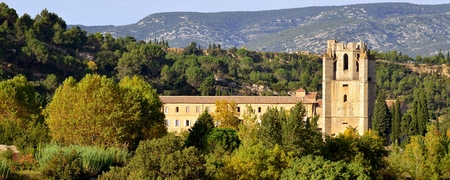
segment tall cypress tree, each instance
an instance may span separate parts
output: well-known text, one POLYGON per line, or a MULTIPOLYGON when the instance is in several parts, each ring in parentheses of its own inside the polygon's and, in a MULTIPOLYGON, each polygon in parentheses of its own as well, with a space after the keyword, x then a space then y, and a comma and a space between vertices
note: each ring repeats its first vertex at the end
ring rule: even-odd
POLYGON ((410 135, 417 135, 419 134, 418 119, 418 110, 419 105, 418 100, 414 100, 413 103, 412 108, 410 113, 411 117, 411 121, 409 126, 410 132, 409 136, 410 135))
POLYGON ((425 135, 426 131, 426 125, 429 120, 429 115, 427 106, 427 102, 426 98, 425 93, 422 89, 420 92, 420 97, 418 102, 417 113, 418 131, 419 129, 418 134, 423 135, 425 135))
POLYGON ((396 101, 391 108, 392 118, 391 137, 391 142, 393 143, 400 140, 401 132, 401 120, 402 116, 400 106, 400 102, 398 98, 397 97, 396 101))
POLYGON ((387 138, 387 136, 390 132, 391 124, 391 114, 386 104, 385 100, 386 98, 384 93, 380 91, 377 95, 377 100, 376 98, 374 113, 372 121, 372 129, 378 132, 380 136, 387 138))

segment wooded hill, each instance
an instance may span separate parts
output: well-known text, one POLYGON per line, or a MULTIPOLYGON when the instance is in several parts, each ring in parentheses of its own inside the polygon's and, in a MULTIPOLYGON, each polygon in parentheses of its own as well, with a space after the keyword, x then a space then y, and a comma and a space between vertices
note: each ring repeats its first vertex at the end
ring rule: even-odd
POLYGON ((405 3, 375 3, 373 4, 361 4, 338 6, 308 7, 265 11, 245 12, 226 12, 208 13, 186 12, 172 12, 151 14, 136 23, 118 26, 81 26, 88 32, 92 33, 97 32, 110 33, 115 37, 132 36, 139 40, 165 39, 174 47, 184 47, 193 41, 204 47, 211 43, 221 44, 224 48, 235 47, 245 47, 250 50, 261 51, 286 52, 307 51, 322 53, 326 47, 326 40, 335 39, 348 42, 359 41, 364 41, 368 43, 370 49, 386 52, 396 50, 412 56, 421 55, 429 56, 437 53, 441 49, 446 51, 450 49, 449 32, 450 16, 450 4, 432 5, 420 5, 405 3))
MULTIPOLYGON (((119 80, 126 76, 138 75, 142 77, 154 87, 159 94, 170 95, 287 95, 301 87, 310 91, 321 91, 322 68, 320 55, 304 55, 295 53, 263 52, 252 51, 244 48, 232 48, 224 49, 221 44, 212 44, 202 47, 194 42, 182 49, 169 47, 169 42, 165 40, 139 41, 130 36, 114 38, 111 34, 89 33, 78 27, 68 28, 64 20, 56 14, 44 10, 34 18, 26 14, 20 17, 4 3, 0 5, 1 14, 0 19, 3 23, 0 28, 1 38, 0 44, 1 48, 0 59, 3 79, 10 78, 18 74, 23 74, 31 81, 35 82, 36 87, 41 94, 51 96, 58 84, 71 75, 79 80, 88 73, 96 73, 106 75, 119 80)), ((450 101, 449 90, 449 79, 436 73, 416 73, 403 66, 378 62, 377 67, 377 88, 386 91, 389 100, 400 96, 408 104, 414 101, 414 92, 416 88, 425 89, 433 119, 441 115, 447 114, 450 101)), ((394 51, 387 53, 371 51, 377 57, 392 62, 408 62, 434 64, 449 63, 449 55, 441 51, 435 56, 418 56, 414 59, 400 52, 394 51)))

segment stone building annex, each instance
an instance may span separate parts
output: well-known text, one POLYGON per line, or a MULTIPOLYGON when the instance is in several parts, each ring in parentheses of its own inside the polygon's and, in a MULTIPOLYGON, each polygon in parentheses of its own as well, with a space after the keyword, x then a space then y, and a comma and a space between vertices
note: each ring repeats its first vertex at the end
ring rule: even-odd
POLYGON ((226 100, 229 102, 234 101, 238 106, 237 112, 242 115, 246 105, 251 105, 258 117, 264 113, 268 107, 274 107, 290 109, 298 102, 302 102, 307 110, 307 116, 311 117, 318 113, 320 117, 318 124, 319 130, 326 134, 333 135, 344 131, 349 126, 355 127, 360 135, 369 129, 373 112, 376 93, 375 74, 375 60, 369 56, 370 52, 367 48, 367 44, 363 42, 339 43, 333 39, 327 42, 327 49, 323 56, 323 64, 322 99, 318 99, 317 92, 307 92, 302 89, 297 90, 294 96, 160 96, 163 103, 163 108, 166 118, 166 123, 170 132, 179 132, 184 131, 190 128, 201 113, 205 110, 214 113, 216 100, 226 100))

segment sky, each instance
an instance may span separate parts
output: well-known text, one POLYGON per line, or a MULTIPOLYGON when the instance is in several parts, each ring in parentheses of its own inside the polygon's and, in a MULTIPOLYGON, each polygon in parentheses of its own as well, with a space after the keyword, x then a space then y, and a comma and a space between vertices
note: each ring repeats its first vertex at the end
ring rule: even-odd
POLYGON ((336 6, 366 3, 391 2, 406 2, 416 4, 437 4, 450 3, 450 0, 411 0, 407 1, 397 0, 301 0, 3 0, 9 7, 15 9, 17 14, 21 16, 26 13, 33 17, 40 13, 45 8, 50 12, 56 13, 60 17, 65 20, 67 24, 74 25, 125 25, 135 23, 147 16, 154 13, 165 12, 187 11, 192 12, 212 12, 235 11, 247 11, 272 10, 294 8, 313 6, 336 6))

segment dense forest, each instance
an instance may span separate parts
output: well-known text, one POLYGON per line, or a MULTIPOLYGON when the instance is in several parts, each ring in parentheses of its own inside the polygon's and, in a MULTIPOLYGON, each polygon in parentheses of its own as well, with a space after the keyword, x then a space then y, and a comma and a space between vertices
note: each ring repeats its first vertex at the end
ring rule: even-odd
POLYGON ((19 179, 33 178, 80 179, 91 177, 102 179, 237 179, 366 179, 411 177, 415 179, 450 178, 449 130, 450 126, 449 107, 450 79, 441 73, 417 73, 400 63, 408 63, 434 65, 449 64, 449 53, 445 56, 441 50, 436 56, 411 58, 396 51, 371 53, 378 59, 376 69, 378 93, 372 131, 359 136, 353 127, 334 137, 324 137, 315 131, 318 117, 304 119, 305 110, 300 103, 293 110, 271 109, 260 117, 262 123, 256 123, 256 116, 249 106, 243 119, 237 119, 232 107, 227 111, 202 114, 189 132, 176 135, 167 132, 164 122, 159 95, 249 95, 282 96, 289 95, 298 88, 321 92, 322 67, 320 55, 271 52, 256 52, 241 48, 222 49, 220 44, 211 43, 208 47, 202 47, 193 42, 181 49, 169 47, 169 43, 163 39, 155 39, 148 42, 138 41, 133 37, 115 37, 110 34, 89 33, 78 27, 68 28, 64 20, 56 14, 45 9, 33 18, 27 14, 20 16, 3 2, 0 6, 0 122, 0 144, 15 145, 21 152, 15 156, 11 150, 0 154, 0 179, 8 177, 19 179), (408 112, 402 115, 399 110, 400 101, 407 104, 408 112), (399 99, 390 110, 386 105, 385 99, 399 99), (222 125, 216 127, 214 121, 233 121, 233 126, 222 125))

